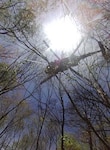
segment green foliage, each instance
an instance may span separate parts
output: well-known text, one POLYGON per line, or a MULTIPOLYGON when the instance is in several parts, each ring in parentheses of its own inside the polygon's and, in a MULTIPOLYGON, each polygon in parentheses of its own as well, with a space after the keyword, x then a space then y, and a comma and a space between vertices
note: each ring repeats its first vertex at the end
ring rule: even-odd
POLYGON ((4 63, 0 63, 0 87, 4 88, 8 88, 13 87, 16 83, 16 71, 12 68, 10 68, 8 64, 4 63))
POLYGON ((14 17, 15 19, 15 23, 17 26, 18 31, 21 32, 22 31, 24 33, 33 34, 35 29, 33 28, 35 28, 35 24, 34 19, 35 17, 34 14, 31 12, 32 11, 26 8, 25 9, 21 9, 18 14, 17 13, 14 17))
POLYGON ((1 23, 0 24, 1 25, 0 28, 0 33, 7 34, 11 36, 15 36, 15 34, 20 36, 20 35, 25 33, 26 35, 26 36, 34 33, 35 25, 35 20, 34 22, 35 16, 33 12, 31 12, 33 11, 27 8, 27 4, 25 0, 21 1, 21 0, 14 1, 16 0, 11 1, 9 0, 7 1, 5 1, 1 3, 0 12, 1 15, 0 16, 1 23))
MULTIPOLYGON (((64 144, 64 149, 67 150, 81 150, 81 147, 77 140, 75 139, 73 135, 69 134, 65 134, 63 138, 64 144)), ((62 138, 61 138, 59 143, 60 144, 58 145, 61 145, 61 142, 62 138)), ((59 150, 61 150, 60 146, 58 149, 59 150)))

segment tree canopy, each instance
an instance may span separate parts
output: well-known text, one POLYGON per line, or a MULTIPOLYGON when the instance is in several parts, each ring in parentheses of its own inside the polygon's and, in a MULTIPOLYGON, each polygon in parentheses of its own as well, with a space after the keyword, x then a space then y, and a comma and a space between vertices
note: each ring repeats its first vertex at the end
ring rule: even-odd
MULTIPOLYGON (((2 0, 0 3, 0 78, 0 149, 11 150, 60 150, 109 150, 110 148, 110 56, 110 41, 109 43, 110 35, 110 2, 104 0, 100 1, 90 0, 76 0, 78 1, 57 0, 53 1, 47 0, 2 0), (65 17, 71 16, 72 22, 76 24, 79 28, 78 29, 81 34, 82 40, 78 42, 77 48, 70 51, 64 52, 63 49, 61 55, 57 52, 60 50, 53 50, 51 47, 51 42, 43 31, 44 24, 47 24, 55 19, 65 17), (49 66, 52 62, 67 58, 69 65, 70 59, 74 59, 76 66, 67 65, 66 68, 59 71, 51 76, 45 73, 45 68, 49 66), (82 59, 76 63, 76 57, 82 59), (88 55, 88 57, 81 58, 81 56, 88 55), (88 53, 93 53, 95 54, 89 56, 88 53)), ((59 35, 58 31, 55 32, 60 36, 59 35)))

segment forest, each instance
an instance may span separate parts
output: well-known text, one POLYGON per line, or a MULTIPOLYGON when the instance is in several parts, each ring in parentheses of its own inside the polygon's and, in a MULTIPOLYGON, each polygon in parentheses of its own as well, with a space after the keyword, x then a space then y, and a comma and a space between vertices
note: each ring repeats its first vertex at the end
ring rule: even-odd
POLYGON ((110 150, 110 69, 110 0, 25 0, 1 0, 0 3, 0 149, 3 150, 110 150), (58 24, 56 28, 52 23, 56 21, 58 24))

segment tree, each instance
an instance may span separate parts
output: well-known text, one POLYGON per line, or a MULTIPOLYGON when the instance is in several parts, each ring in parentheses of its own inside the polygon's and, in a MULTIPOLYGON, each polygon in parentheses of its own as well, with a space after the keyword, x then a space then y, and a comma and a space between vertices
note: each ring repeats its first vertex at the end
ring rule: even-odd
POLYGON ((15 1, 14 0, 12 1, 8 0, 8 1, 1 2, 0 10, 2 15, 1 14, 0 30, 0 34, 5 34, 10 36, 14 36, 18 33, 20 37, 20 32, 22 35, 22 32, 32 33, 33 25, 34 14, 30 11, 32 10, 27 9, 27 5, 25 0, 23 1, 19 0, 15 1))
POLYGON ((6 88, 4 89, 11 88, 15 85, 16 85, 16 81, 17 83, 16 78, 16 71, 14 69, 10 68, 10 66, 8 64, 4 63, 0 63, 0 84, 1 88, 6 88))
MULTIPOLYGON (((61 14, 65 15, 67 11, 72 14, 76 11, 78 15, 72 17, 79 17, 79 21, 82 25, 84 36, 86 28, 87 40, 85 39, 81 47, 77 50, 77 54, 86 53, 89 51, 93 51, 102 50, 99 42, 103 45, 107 52, 109 49, 109 8, 109 2, 102 6, 98 3, 95 9, 94 5, 88 4, 87 1, 84 3, 75 1, 66 3, 66 1, 57 1, 53 2, 47 1, 23 1, 8 0, 8 1, 1 2, 0 7, 1 16, 0 17, 0 33, 2 38, 1 45, 6 47, 7 44, 3 42, 5 36, 5 41, 8 40, 8 44, 13 46, 13 51, 17 49, 19 51, 15 59, 7 62, 4 60, 0 64, 0 86, 1 90, 0 101, 0 148, 9 149, 16 149, 49 150, 57 148, 62 150, 67 149, 88 149, 92 150, 99 149, 110 150, 110 139, 109 141, 110 133, 110 114, 109 116, 110 108, 110 89, 109 80, 110 82, 109 73, 109 59, 104 58, 103 52, 83 60, 74 68, 71 68, 55 76, 42 85, 39 84, 46 75, 44 69, 47 63, 50 64, 49 59, 45 54, 45 46, 41 43, 45 38, 42 33, 40 26, 39 19, 45 13, 50 13, 60 6, 66 11, 61 14), (35 18, 37 21, 37 30, 35 30, 34 21, 35 18), (32 36, 34 31, 36 32, 34 36, 32 36), (71 5, 70 10, 67 8, 71 5), (36 61, 36 63, 32 62, 36 61)), ((4 57, 4 51, 0 52, 0 56, 4 57)), ((15 54, 10 56, 15 58, 15 54)), ((6 57, 11 57, 7 54, 6 57)), ((10 50, 8 46, 8 53, 10 50)))
MULTIPOLYGON (((81 150, 81 146, 80 145, 75 139, 73 136, 74 135, 69 134, 65 134, 63 137, 64 143, 64 149, 67 150, 81 150)), ((57 149, 60 150, 60 148, 57 149)))

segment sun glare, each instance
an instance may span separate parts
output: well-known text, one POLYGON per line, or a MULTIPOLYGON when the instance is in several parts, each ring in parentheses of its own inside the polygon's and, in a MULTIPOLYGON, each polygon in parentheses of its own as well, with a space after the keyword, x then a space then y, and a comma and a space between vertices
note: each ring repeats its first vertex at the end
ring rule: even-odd
POLYGON ((73 17, 67 16, 64 18, 58 19, 53 21, 49 23, 44 26, 44 31, 46 35, 50 42, 50 46, 54 51, 57 50, 61 52, 61 51, 65 52, 69 52, 68 53, 72 50, 76 48, 78 43, 80 42, 81 38, 81 32, 79 30, 78 24, 76 25, 72 18, 73 17))

